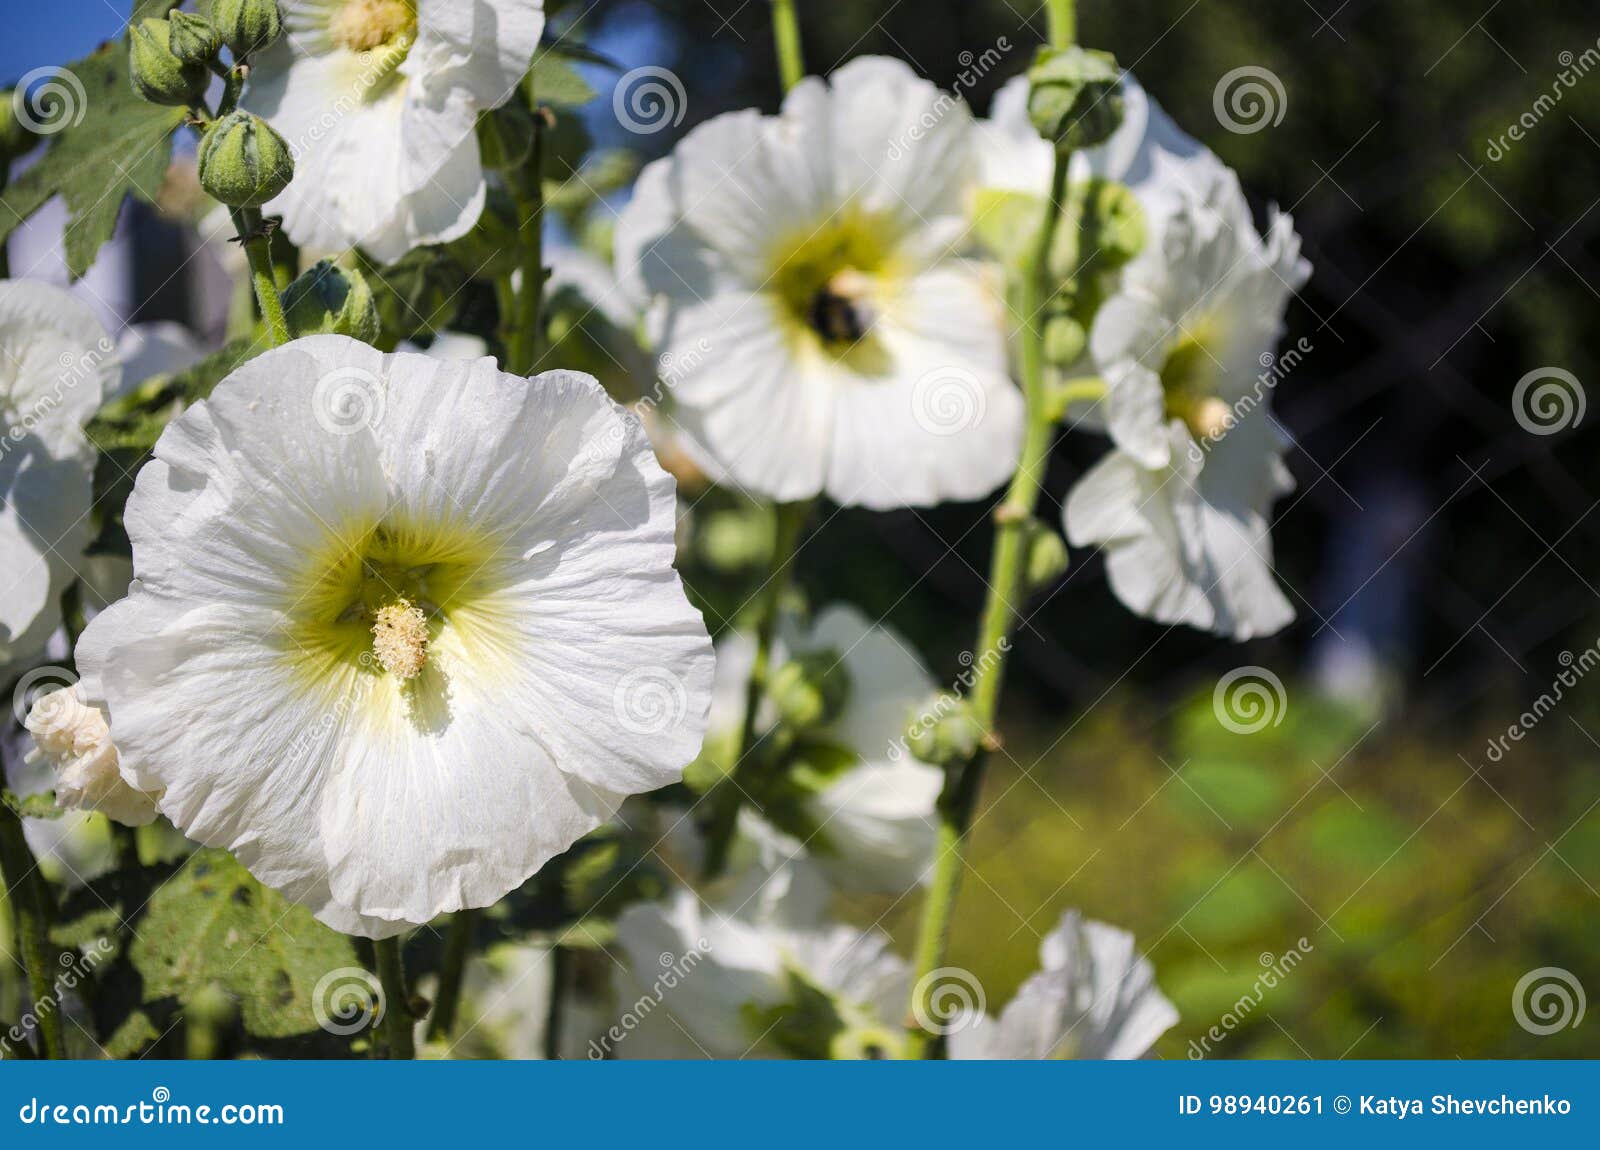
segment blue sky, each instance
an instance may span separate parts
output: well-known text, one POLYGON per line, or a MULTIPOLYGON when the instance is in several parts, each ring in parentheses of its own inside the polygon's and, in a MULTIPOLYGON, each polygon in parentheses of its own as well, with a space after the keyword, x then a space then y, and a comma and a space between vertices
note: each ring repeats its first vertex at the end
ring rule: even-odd
POLYGON ((5 0, 5 34, 0 37, 0 83, 8 86, 30 70, 49 65, 60 65, 85 55, 101 42, 119 34, 133 0, 58 0, 52 3, 15 3, 5 0))

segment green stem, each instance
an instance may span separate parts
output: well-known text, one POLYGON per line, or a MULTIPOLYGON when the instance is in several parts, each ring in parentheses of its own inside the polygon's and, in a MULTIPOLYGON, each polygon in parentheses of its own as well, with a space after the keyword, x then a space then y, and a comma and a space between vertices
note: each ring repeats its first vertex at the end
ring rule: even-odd
POLYGON ((446 1041, 453 1032, 459 1007, 462 986, 475 928, 476 912, 470 909, 462 909, 453 915, 449 932, 447 936, 433 1012, 429 1023, 428 1036, 430 1041, 446 1041))
POLYGON ((282 306, 270 253, 270 239, 264 230, 259 209, 242 207, 230 209, 237 234, 244 248, 249 265, 251 280, 273 348, 280 346, 290 341, 290 333, 282 306))
POLYGON ((1048 16, 1051 45, 1056 48, 1067 48, 1076 42, 1076 0, 1047 0, 1048 16))
POLYGON ((799 83, 805 74, 799 24, 794 0, 772 0, 773 31, 783 91, 786 93, 799 83))
POLYGON ((401 953, 400 938, 395 937, 373 941, 377 972, 384 995, 385 1009, 383 1023, 388 1049, 388 1058, 392 1060, 411 1060, 415 1058, 413 1020, 401 953))
MULTIPOLYGON (((989 590, 980 625, 979 645, 973 656, 977 670, 969 701, 983 730, 993 736, 1006 661, 1004 643, 1015 624, 1026 588, 1025 575, 1029 525, 1040 495, 1047 457, 1054 436, 1054 418, 1045 375, 1043 311, 1050 294, 1049 259, 1066 197, 1069 155, 1057 152, 1050 199, 1032 251, 1019 271, 1016 295, 1017 312, 1024 327, 1020 341, 1020 365, 1027 416, 1024 442, 1018 468, 1005 498, 996 511, 996 538, 988 582, 989 590)), ((926 897, 916 948, 917 991, 922 1000, 913 1003, 912 1019, 936 1016, 931 997, 937 988, 931 973, 945 964, 953 912, 965 864, 966 836, 975 807, 989 748, 982 746, 968 762, 952 766, 940 804, 934 874, 926 897)), ((908 1044, 910 1057, 927 1058, 943 1053, 939 1038, 913 1025, 908 1044)))
POLYGON ((566 995, 571 992, 573 957, 571 950, 557 942, 551 946, 549 954, 551 963, 550 996, 547 1010, 544 1043, 546 1060, 560 1060, 560 1054, 565 1013, 566 995))
POLYGON ((66 1051, 60 1011, 52 980, 56 968, 52 960, 54 949, 48 941, 50 910, 47 891, 38 872, 37 863, 26 841, 21 820, 9 806, 0 801, 0 870, 16 922, 22 958, 44 1056, 49 1059, 65 1059, 66 1051))

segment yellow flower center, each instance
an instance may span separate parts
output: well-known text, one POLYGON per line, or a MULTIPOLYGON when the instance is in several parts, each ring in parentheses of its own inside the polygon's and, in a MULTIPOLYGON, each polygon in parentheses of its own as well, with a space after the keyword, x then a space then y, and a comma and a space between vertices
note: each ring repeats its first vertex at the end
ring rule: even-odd
POLYGON ((329 24, 329 31, 335 43, 353 52, 366 52, 390 46, 409 46, 417 25, 416 5, 410 0, 347 0, 333 15, 329 24))
POLYGON ((1203 324, 1186 329, 1176 345, 1169 350, 1160 370, 1160 375, 1168 417, 1182 420, 1198 438, 1213 438, 1225 431, 1232 414, 1228 406, 1217 394, 1223 370, 1215 355, 1207 346, 1212 334, 1208 326, 1203 324))
POLYGON ((889 227, 867 215, 845 211, 819 228, 785 238, 773 247, 769 260, 769 289, 776 298, 781 313, 790 323, 793 336, 831 355, 849 360, 857 369, 870 370, 874 359, 882 354, 872 336, 898 271, 889 227))

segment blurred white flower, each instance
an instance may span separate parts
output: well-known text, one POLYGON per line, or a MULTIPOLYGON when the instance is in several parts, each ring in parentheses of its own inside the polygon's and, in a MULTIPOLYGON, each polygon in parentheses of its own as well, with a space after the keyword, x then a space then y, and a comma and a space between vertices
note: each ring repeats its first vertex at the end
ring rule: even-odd
MULTIPOLYGON (((1287 439, 1270 417, 1271 364, 1288 300, 1310 274, 1288 215, 1273 210, 1265 239, 1258 233, 1235 175, 1210 151, 1184 133, 1129 74, 1124 79, 1125 120, 1108 142, 1072 158, 1073 181, 1097 177, 1128 185, 1143 210, 1146 240, 1143 250, 1118 273, 1115 289, 1093 319, 1086 358, 1072 374, 1100 375, 1109 389, 1105 400, 1073 414, 1074 422, 1107 431, 1116 447, 1073 489, 1064 514, 1070 543, 1103 547, 1112 589, 1129 609, 1160 622, 1187 624, 1243 639, 1276 631, 1293 619, 1293 610, 1273 578, 1268 514, 1272 501, 1292 484, 1281 458, 1287 439)), ((986 187, 1044 196, 1050 182, 1051 150, 1028 122, 1025 77, 1007 85, 996 97, 992 118, 983 125, 986 187)))
POLYGON ((692 891, 679 888, 662 903, 637 904, 624 912, 617 924, 618 942, 628 966, 615 991, 622 1021, 600 1039, 611 1056, 626 1059, 670 1058, 891 1057, 898 1051, 903 1032, 893 1021, 904 1012, 910 989, 909 965, 889 950, 886 936, 836 924, 797 922, 783 913, 789 881, 805 881, 796 862, 771 872, 757 891, 743 891, 708 904, 692 891))
MULTIPOLYGON (((791 658, 811 653, 835 657, 847 676, 850 691, 838 715, 806 736, 812 747, 841 753, 842 764, 827 772, 828 755, 806 755, 809 779, 801 805, 802 823, 767 841, 768 848, 813 855, 831 881, 843 888, 898 893, 925 879, 936 847, 936 803, 943 784, 943 771, 912 758, 904 749, 906 727, 915 710, 936 690, 934 681, 908 643, 886 627, 874 624, 852 605, 836 604, 824 609, 806 631, 787 618, 775 640, 771 663, 775 669, 791 658)), ((754 649, 751 638, 731 632, 717 642, 717 663, 707 742, 712 751, 731 755, 739 737, 754 649)), ((771 704, 764 704, 757 723, 764 730, 776 720, 771 704)), ((782 814, 772 810, 768 820, 784 824, 782 814)))
POLYGON ((254 61, 242 105, 267 119, 289 143, 297 165, 293 181, 264 211, 282 215, 289 237, 299 245, 338 251, 359 244, 381 262, 392 262, 413 247, 458 239, 477 222, 487 194, 475 128, 478 113, 506 102, 528 69, 544 26, 543 0, 279 0, 285 34, 254 61))
POLYGON ((92 537, 91 502, 95 453, 82 428, 116 386, 119 371, 114 345, 89 309, 62 290, 35 281, 0 281, 0 669, 39 656, 60 621, 60 598, 92 537))
POLYGON ((81 687, 74 685, 43 694, 35 700, 23 724, 35 743, 26 760, 30 763, 47 762, 53 773, 56 803, 61 807, 102 813, 116 822, 139 827, 155 820, 157 797, 128 786, 119 771, 117 750, 112 743, 103 709, 84 701, 81 687))
POLYGON ((771 499, 793 502, 824 494, 838 503, 885 508, 983 497, 1010 477, 1020 449, 1023 403, 1007 374, 1005 309, 997 270, 960 258, 967 240, 966 206, 979 172, 976 140, 970 115, 898 60, 862 56, 838 68, 827 81, 808 77, 789 93, 777 118, 749 110, 719 116, 690 131, 671 156, 645 167, 615 232, 617 274, 634 299, 650 304, 646 323, 661 377, 675 397, 674 416, 712 471, 771 499))
POLYGON ((1178 1012, 1156 986, 1152 964, 1138 952, 1132 934, 1097 921, 1083 919, 1076 910, 1066 912, 1057 928, 1041 941, 1041 971, 1029 977, 997 1019, 978 1014, 958 1021, 949 1030, 948 1049, 951 1059, 1016 1060, 1065 1059, 1135 1059, 1145 1055, 1161 1035, 1178 1021, 1178 1012))
POLYGON ((125 512, 138 582, 90 625, 77 648, 85 700, 105 708, 129 785, 163 793, 160 811, 194 840, 231 849, 252 872, 338 929, 381 938, 454 909, 490 905, 612 814, 625 796, 673 783, 699 750, 712 673, 710 642, 673 569, 674 492, 639 427, 586 376, 552 371, 530 381, 500 373, 491 359, 452 363, 411 354, 385 355, 345 337, 314 336, 268 352, 237 370, 165 430, 125 512), (643 667, 656 693, 641 701, 623 691, 643 667), (636 713, 660 702, 645 726, 636 713))

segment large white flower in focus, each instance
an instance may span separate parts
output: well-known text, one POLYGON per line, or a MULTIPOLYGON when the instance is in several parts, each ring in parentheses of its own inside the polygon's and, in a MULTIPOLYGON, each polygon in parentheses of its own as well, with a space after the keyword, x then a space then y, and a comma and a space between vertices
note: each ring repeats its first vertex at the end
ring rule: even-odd
POLYGON ((60 622, 59 602, 93 534, 90 514, 95 453, 82 429, 116 385, 119 373, 115 347, 89 308, 62 290, 36 281, 0 280, 0 670, 39 655, 60 622))
MULTIPOLYGON (((848 763, 823 774, 828 755, 799 753, 815 778, 800 810, 804 825, 784 828, 790 833, 771 841, 811 853, 833 882, 850 889, 899 893, 927 878, 935 848, 937 819, 935 809, 944 781, 943 771, 913 758, 905 747, 905 730, 917 706, 925 704, 936 689, 934 680, 905 640, 846 604, 826 607, 807 630, 786 619, 774 643, 771 665, 776 668, 792 657, 815 653, 835 658, 849 678, 849 695, 837 716, 806 736, 811 746, 842 752, 848 763)), ((737 743, 743 719, 745 692, 754 660, 754 642, 747 636, 731 632, 718 641, 716 673, 707 742, 716 751, 737 743)), ((776 720, 769 703, 757 717, 762 729, 776 720)))
MULTIPOLYGON (((1265 239, 1258 233, 1236 177, 1213 153, 1182 131, 1129 74, 1124 77, 1125 120, 1106 144, 1073 156, 1072 179, 1102 178, 1128 185, 1143 210, 1147 239, 1143 251, 1120 272, 1118 287, 1094 318, 1087 357, 1072 374, 1098 374, 1110 388, 1106 401, 1073 413, 1074 422, 1108 432, 1116 448, 1074 489, 1066 507, 1066 529, 1071 543, 1103 547, 1112 589, 1131 610, 1160 622, 1189 624, 1242 639, 1279 630, 1293 618, 1293 610, 1273 578, 1268 515, 1272 501, 1291 486, 1281 458, 1287 441, 1270 417, 1269 372, 1288 300, 1310 274, 1288 215, 1273 210, 1265 239)), ((1027 119, 1025 78, 997 93, 991 119, 982 124, 985 188, 1043 196, 1049 191, 1051 152, 1027 119)))
POLYGON ((1029 977, 997 1019, 975 1014, 953 1027, 948 1041, 951 1059, 1010 1060, 1074 1059, 1136 1059, 1145 1055, 1161 1035, 1178 1021, 1178 1012, 1156 986, 1152 964, 1138 952, 1132 934, 1069 911, 1041 944, 1041 971, 1029 977))
POLYGON ((1011 476, 1020 449, 1023 403, 1007 374, 1005 310, 998 270, 961 258, 967 235, 966 207, 979 172, 975 131, 966 109, 897 61, 866 56, 853 60, 824 80, 808 77, 789 93, 777 118, 749 110, 719 116, 689 132, 672 155, 646 167, 616 229, 618 278, 640 300, 654 301, 647 322, 661 377, 674 393, 674 416, 716 470, 752 491, 783 502, 825 495, 839 503, 885 508, 983 497, 1011 476))
POLYGON ((302 339, 248 362, 167 428, 125 511, 137 579, 129 595, 91 622, 76 651, 86 700, 106 709, 126 781, 160 797, 160 810, 193 839, 232 850, 256 875, 343 931, 382 937, 450 910, 490 905, 614 812, 625 796, 675 782, 699 750, 712 674, 711 644, 673 569, 674 485, 655 462, 642 428, 585 375, 554 371, 529 380, 500 373, 491 359, 449 363, 414 354, 386 355, 341 336, 302 339))
POLYGON ((293 181, 264 211, 282 215, 289 236, 298 245, 340 251, 358 244, 382 262, 394 261, 413 247, 457 239, 477 223, 487 193, 474 126, 479 112, 506 102, 528 69, 544 27, 543 0, 279 0, 285 33, 254 61, 242 105, 267 119, 291 145, 296 167, 293 181))

